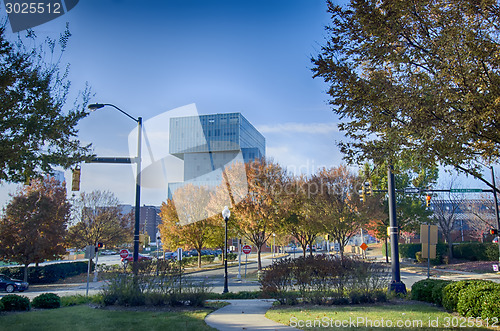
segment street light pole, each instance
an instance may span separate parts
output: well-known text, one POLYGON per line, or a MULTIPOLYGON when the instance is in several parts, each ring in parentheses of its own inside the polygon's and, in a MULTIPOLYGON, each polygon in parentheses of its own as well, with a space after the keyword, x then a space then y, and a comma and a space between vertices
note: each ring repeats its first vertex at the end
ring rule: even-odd
MULTIPOLYGON (((88 110, 93 111, 108 106, 112 107, 119 111, 134 121, 138 124, 138 141, 137 156, 135 160, 137 166, 136 181, 136 188, 135 211, 134 241, 134 246, 133 261, 138 263, 139 251, 139 238, 140 216, 140 205, 141 183, 141 157, 142 135, 142 117, 135 118, 124 111, 118 107, 112 104, 102 104, 96 103, 88 105, 88 110)), ((136 268, 137 263, 134 263, 134 273, 138 272, 136 268)))
POLYGON ((222 212, 222 215, 224 219, 225 223, 225 232, 224 253, 224 267, 225 271, 224 276, 224 286, 223 293, 228 293, 228 281, 227 260, 227 246, 228 226, 228 222, 230 215, 230 211, 227 206, 226 206, 222 212))
POLYGON ((389 289, 397 293, 406 293, 406 289, 405 284, 401 282, 400 273, 399 259, 398 244, 398 229, 396 211, 396 199, 395 182, 392 163, 390 163, 388 167, 388 188, 389 218, 390 224, 389 231, 391 243, 391 250, 392 280, 389 289))

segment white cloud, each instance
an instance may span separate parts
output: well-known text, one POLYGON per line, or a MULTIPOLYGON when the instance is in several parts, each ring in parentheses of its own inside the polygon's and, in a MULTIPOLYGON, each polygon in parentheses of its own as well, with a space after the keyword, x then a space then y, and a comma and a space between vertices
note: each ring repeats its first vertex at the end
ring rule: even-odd
POLYGON ((260 125, 256 127, 262 134, 275 133, 297 133, 320 134, 329 134, 334 132, 338 132, 337 123, 332 122, 330 123, 295 123, 291 122, 287 123, 272 125, 260 125))

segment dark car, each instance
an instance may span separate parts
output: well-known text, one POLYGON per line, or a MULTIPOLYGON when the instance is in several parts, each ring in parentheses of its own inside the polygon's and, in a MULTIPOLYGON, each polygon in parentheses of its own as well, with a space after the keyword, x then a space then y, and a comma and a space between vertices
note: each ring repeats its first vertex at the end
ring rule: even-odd
MULTIPOLYGON (((133 254, 129 254, 128 257, 124 258, 121 259, 121 262, 124 263, 133 262, 133 254)), ((138 260, 139 262, 149 260, 153 259, 151 257, 140 254, 138 256, 138 260)))
POLYGON ((4 290, 9 293, 11 293, 15 291, 16 290, 20 292, 22 292, 28 289, 29 285, 27 282, 24 282, 20 280, 14 279, 12 279, 6 275, 0 274, 0 290, 4 290))

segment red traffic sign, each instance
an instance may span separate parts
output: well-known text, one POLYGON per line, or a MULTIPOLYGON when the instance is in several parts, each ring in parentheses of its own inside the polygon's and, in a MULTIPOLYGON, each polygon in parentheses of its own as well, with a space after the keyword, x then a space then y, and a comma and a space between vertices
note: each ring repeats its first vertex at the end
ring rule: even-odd
POLYGON ((120 257, 123 258, 127 258, 129 254, 129 251, 125 249, 122 249, 119 254, 120 254, 120 257))
POLYGON ((246 254, 249 254, 250 253, 252 249, 251 246, 247 245, 245 245, 242 247, 242 251, 246 254))

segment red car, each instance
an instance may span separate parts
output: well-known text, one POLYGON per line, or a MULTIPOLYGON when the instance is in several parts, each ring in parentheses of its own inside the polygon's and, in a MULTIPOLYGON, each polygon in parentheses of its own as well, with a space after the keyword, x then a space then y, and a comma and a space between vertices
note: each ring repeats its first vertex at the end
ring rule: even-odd
MULTIPOLYGON (((128 257, 124 258, 121 259, 121 262, 124 263, 133 262, 133 254, 129 254, 128 257)), ((139 253, 138 260, 139 262, 149 260, 153 259, 151 257, 140 254, 139 253)))

